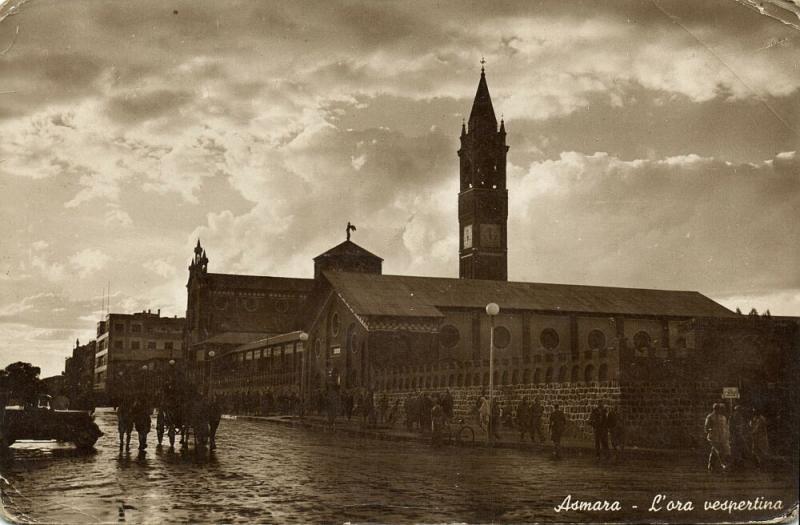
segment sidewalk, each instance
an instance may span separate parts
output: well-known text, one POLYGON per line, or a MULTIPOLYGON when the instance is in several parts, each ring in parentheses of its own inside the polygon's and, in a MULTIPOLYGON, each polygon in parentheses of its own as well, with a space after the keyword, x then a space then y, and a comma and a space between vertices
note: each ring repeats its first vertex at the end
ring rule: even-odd
MULTIPOLYGON (((430 444, 431 440, 430 434, 423 435, 416 431, 409 432, 402 424, 397 423, 392 427, 378 425, 377 428, 362 428, 361 419, 354 417, 350 422, 341 417, 336 420, 334 433, 370 439, 413 442, 430 444)), ((331 432, 324 417, 315 415, 302 418, 295 416, 272 416, 226 415, 224 418, 260 421, 327 432, 331 432)), ((525 442, 520 442, 518 430, 503 429, 498 432, 500 439, 494 442, 493 447, 525 450, 550 455, 553 451, 552 441, 532 443, 527 436, 525 442)), ((629 458, 682 458, 695 455, 704 456, 705 452, 696 450, 641 448, 627 446, 622 456, 629 458)), ((594 443, 584 440, 564 438, 561 443, 562 456, 595 456, 594 443)), ((489 446, 487 433, 476 426, 471 426, 475 432, 475 446, 489 446)))

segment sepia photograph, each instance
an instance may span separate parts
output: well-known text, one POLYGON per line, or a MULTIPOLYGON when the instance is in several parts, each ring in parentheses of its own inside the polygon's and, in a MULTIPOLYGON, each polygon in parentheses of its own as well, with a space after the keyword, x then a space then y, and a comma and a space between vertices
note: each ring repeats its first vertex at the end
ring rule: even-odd
POLYGON ((800 453, 800 0, 440 0, 133 0, 0 0, 0 524, 324 523, 435 524, 619 523, 798 523, 800 453))

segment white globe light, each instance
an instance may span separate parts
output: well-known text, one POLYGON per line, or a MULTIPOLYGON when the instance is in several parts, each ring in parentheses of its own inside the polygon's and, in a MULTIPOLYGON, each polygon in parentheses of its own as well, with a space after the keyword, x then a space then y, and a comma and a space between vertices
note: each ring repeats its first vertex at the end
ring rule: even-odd
POLYGON ((309 339, 309 335, 307 333, 303 332, 301 332, 299 336, 299 340, 302 341, 306 341, 309 339))
POLYGON ((486 313, 490 316, 495 316, 499 313, 500 309, 499 305, 495 303, 488 303, 486 307, 486 313))
POLYGON ((209 357, 213 358, 215 355, 215 351, 211 350, 211 352, 210 350, 208 354, 209 356, 209 357))

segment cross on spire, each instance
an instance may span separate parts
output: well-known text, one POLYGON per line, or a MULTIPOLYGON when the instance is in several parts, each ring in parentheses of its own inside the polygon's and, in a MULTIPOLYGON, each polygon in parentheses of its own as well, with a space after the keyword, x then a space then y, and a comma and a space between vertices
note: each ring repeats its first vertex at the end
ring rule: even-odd
POLYGON ((347 241, 350 241, 351 231, 356 231, 356 226, 353 225, 348 221, 346 229, 346 235, 347 241))
POLYGON ((485 71, 485 70, 484 66, 486 62, 485 57, 482 56, 482 58, 480 62, 481 64, 481 72, 484 73, 485 71))

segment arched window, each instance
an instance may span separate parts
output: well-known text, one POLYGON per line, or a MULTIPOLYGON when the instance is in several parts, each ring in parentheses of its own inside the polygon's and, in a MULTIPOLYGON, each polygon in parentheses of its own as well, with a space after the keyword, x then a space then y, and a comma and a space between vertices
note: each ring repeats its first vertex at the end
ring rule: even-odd
POLYGON ((650 336, 647 332, 643 331, 638 331, 634 336, 633 341, 633 345, 637 356, 646 356, 651 345, 651 340, 650 336))
POLYGON ((451 387, 455 386, 455 375, 453 375, 451 374, 448 379, 448 383, 447 386, 451 387))
POLYGON ((580 370, 578 365, 574 365, 572 368, 571 375, 571 382, 575 383, 579 382, 579 378, 580 370))
POLYGON ((531 375, 531 373, 529 369, 525 369, 523 372, 523 383, 526 384, 530 383, 531 375))
POLYGON ((519 376, 518 371, 516 370, 514 370, 512 374, 511 384, 518 384, 519 376))
POLYGON ((464 386, 468 387, 472 386, 472 378, 471 374, 466 374, 464 378, 464 386))
POLYGON ((457 379, 457 386, 462 387, 460 386, 464 386, 464 378, 463 374, 458 374, 457 379))
POLYGON ((487 372, 485 373, 484 373, 482 385, 486 386, 487 385, 489 384, 489 373, 487 372))
POLYGON ((540 368, 536 368, 534 373, 533 382, 535 384, 539 384, 541 381, 541 370, 540 368))
POLYGON ((553 371, 552 367, 548 367, 546 370, 545 375, 545 383, 552 383, 553 377, 553 371))
POLYGON ((590 364, 586 366, 584 376, 584 380, 587 384, 594 381, 594 366, 590 364))
POLYGON ((608 380, 608 369, 607 364, 602 364, 599 366, 598 375, 598 381, 599 381, 603 382, 608 380))
POLYGON ((508 383, 508 371, 503 371, 502 376, 502 385, 507 385, 508 383))
POLYGON ((561 366, 559 370, 558 378, 558 382, 563 383, 567 381, 567 367, 565 366, 561 366))
POLYGON ((480 386, 481 384, 480 375, 479 373, 475 373, 474 375, 473 382, 473 386, 480 386))

